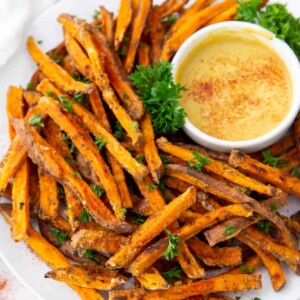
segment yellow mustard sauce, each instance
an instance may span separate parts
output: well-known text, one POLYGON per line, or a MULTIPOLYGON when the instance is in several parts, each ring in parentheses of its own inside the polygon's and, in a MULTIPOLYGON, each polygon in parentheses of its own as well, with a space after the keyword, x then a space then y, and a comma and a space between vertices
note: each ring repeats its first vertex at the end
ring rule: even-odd
POLYGON ((254 37, 231 33, 220 32, 208 38, 193 49, 180 66, 174 80, 187 88, 182 94, 181 105, 185 110, 191 123, 202 131, 209 135, 223 140, 234 141, 248 140, 264 135, 278 126, 290 110, 292 93, 291 80, 287 68, 279 56, 270 48, 254 37))

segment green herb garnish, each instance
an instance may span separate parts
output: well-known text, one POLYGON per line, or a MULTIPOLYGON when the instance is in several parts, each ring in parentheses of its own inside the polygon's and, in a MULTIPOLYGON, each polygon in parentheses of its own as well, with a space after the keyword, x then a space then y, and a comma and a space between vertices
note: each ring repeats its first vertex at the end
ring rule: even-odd
POLYGON ((270 232, 270 229, 272 225, 272 222, 268 221, 261 220, 257 222, 259 229, 267 234, 271 233, 270 232))
POLYGON ((146 109, 150 114, 152 119, 154 131, 161 134, 169 132, 176 132, 184 125, 184 121, 186 114, 180 106, 179 99, 182 97, 180 93, 186 89, 178 84, 174 83, 172 75, 172 64, 168 62, 162 62, 160 63, 156 63, 152 66, 144 67, 146 66, 137 66, 136 71, 130 75, 133 86, 137 88, 137 93, 143 101, 146 109))
POLYGON ((166 230, 166 232, 168 236, 168 246, 167 250, 163 253, 163 256, 168 260, 170 260, 177 256, 179 252, 178 244, 180 241, 180 239, 176 237, 168 230, 166 230))
POLYGON ((172 279, 180 279, 182 276, 183 272, 181 268, 177 266, 175 268, 174 266, 171 270, 164 272, 161 273, 162 276, 166 281, 169 285, 171 283, 172 279))
POLYGON ((32 83, 30 81, 27 85, 26 89, 29 91, 35 91, 36 90, 32 83))
POLYGON ((100 11, 98 10, 94 10, 93 16, 92 16, 94 20, 97 20, 100 16, 100 11))
POLYGON ((143 164, 144 156, 145 155, 137 155, 135 158, 136 160, 139 164, 143 164))
POLYGON ((119 210, 121 218, 125 217, 126 213, 127 213, 127 209, 125 208, 123 208, 119 210))
POLYGON ((114 134, 113 134, 115 138, 120 139, 118 140, 122 139, 124 129, 123 131, 123 129, 119 121, 116 121, 114 128, 114 134))
POLYGON ((194 159, 189 161, 188 164, 190 168, 194 168, 195 169, 199 172, 201 172, 203 168, 204 165, 207 165, 211 163, 210 160, 208 160, 207 156, 202 155, 197 151, 193 151, 194 159))
POLYGON ((159 153, 159 157, 160 157, 163 163, 163 164, 167 164, 171 163, 171 161, 168 157, 168 156, 162 153, 159 153))
POLYGON ((72 162, 70 157, 67 155, 65 156, 64 157, 65 161, 71 166, 72 166, 72 162))
POLYGON ((153 192, 157 187, 157 186, 151 183, 145 181, 145 178, 144 180, 143 178, 142 183, 148 186, 148 190, 149 192, 153 192))
POLYGON ((28 122, 29 122, 30 125, 44 127, 44 124, 41 122, 43 118, 41 115, 37 114, 34 115, 30 118, 28 122))
POLYGON ((276 205, 277 204, 272 203, 271 205, 270 203, 270 210, 273 212, 277 211, 278 209, 276 205))
POLYGON ((87 212, 86 208, 83 208, 83 209, 78 219, 81 222, 86 224, 87 223, 92 221, 92 218, 88 211, 87 212))
POLYGON ((100 151, 101 151, 106 144, 107 142, 104 141, 101 136, 97 136, 95 139, 94 143, 100 151))
POLYGON ((64 95, 58 95, 58 98, 60 102, 63 106, 65 108, 70 112, 72 113, 72 109, 73 101, 69 101, 67 97, 64 95))
POLYGON ((140 225, 144 223, 145 221, 145 217, 140 215, 138 215, 134 217, 131 222, 133 224, 140 225))
POLYGON ((55 244, 57 247, 61 245, 63 241, 67 240, 68 238, 69 240, 69 236, 67 232, 58 230, 54 228, 52 230, 51 228, 51 233, 55 236, 56 240, 55 244))
POLYGON ((88 259, 90 259, 94 261, 99 264, 100 262, 99 258, 96 256, 96 252, 93 250, 87 249, 83 249, 83 256, 88 259))
POLYGON ((134 122, 131 126, 131 130, 134 132, 136 132, 139 126, 138 122, 134 122))
POLYGON ((78 172, 76 172, 72 174, 72 175, 73 178, 77 177, 81 179, 82 179, 82 177, 80 173, 78 172))
POLYGON ((90 186, 95 194, 96 194, 97 197, 101 197, 104 192, 104 191, 99 185, 95 184, 91 184, 90 186))
POLYGON ((257 24, 269 30, 275 34, 277 38, 285 41, 293 50, 300 60, 300 19, 295 17, 287 11, 286 5, 278 3, 271 4, 266 6, 265 9, 261 9, 262 0, 243 0, 239 1, 239 5, 237 9, 237 14, 235 18, 239 20, 245 21, 257 24))
POLYGON ((289 164, 289 162, 288 162, 281 157, 275 157, 270 154, 270 150, 265 150, 262 152, 263 160, 262 162, 271 166, 278 169, 283 167, 287 167, 289 164))
POLYGON ((81 104, 83 103, 85 98, 85 94, 83 92, 79 92, 81 93, 74 94, 72 98, 73 100, 81 104))
POLYGON ((298 179, 299 179, 300 175, 298 168, 298 166, 294 165, 291 170, 291 174, 290 172, 291 176, 292 176, 298 179))
POLYGON ((62 58, 56 53, 54 52, 49 55, 52 60, 56 63, 60 65, 62 65, 62 58))
POLYGON ((242 265, 240 267, 241 272, 242 271, 246 271, 250 274, 252 274, 254 272, 254 268, 250 266, 242 265))
POLYGON ((231 224, 226 224, 224 235, 225 236, 227 236, 232 234, 237 230, 230 225, 231 224))

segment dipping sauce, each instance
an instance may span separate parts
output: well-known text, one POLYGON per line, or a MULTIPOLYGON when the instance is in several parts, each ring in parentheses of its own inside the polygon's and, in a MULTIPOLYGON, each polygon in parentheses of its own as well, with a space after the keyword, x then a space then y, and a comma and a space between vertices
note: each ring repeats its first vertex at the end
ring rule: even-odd
POLYGON ((182 94, 181 105, 185 110, 191 123, 206 134, 226 141, 242 141, 257 138, 276 128, 289 112, 291 106, 292 96, 291 80, 286 66, 277 53, 253 36, 248 37, 241 34, 222 31, 209 37, 196 46, 182 63, 175 76, 175 81, 180 83, 187 88, 182 94))

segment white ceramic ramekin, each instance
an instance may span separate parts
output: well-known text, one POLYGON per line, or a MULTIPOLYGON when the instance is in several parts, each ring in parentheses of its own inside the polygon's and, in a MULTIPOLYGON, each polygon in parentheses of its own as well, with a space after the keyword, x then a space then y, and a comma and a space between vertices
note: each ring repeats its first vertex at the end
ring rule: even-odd
MULTIPOLYGON (((224 31, 236 32, 240 34, 250 35, 258 39, 276 52, 285 64, 290 75, 292 88, 292 99, 290 111, 287 115, 277 127, 266 134, 254 139, 242 141, 228 141, 219 139, 206 134, 193 125, 189 120, 187 115, 183 129, 188 136, 196 142, 210 149, 225 152, 229 152, 233 149, 239 149, 248 152, 255 152, 267 147, 277 141, 284 136, 292 124, 300 108, 300 64, 297 57, 289 46, 284 42, 276 38, 273 33, 257 25, 245 22, 233 21, 229 21, 208 26, 193 34, 190 38, 185 41, 176 54, 173 60, 173 74, 175 79, 179 67, 184 60, 191 52, 198 45, 211 34, 224 31)), ((238 130, 238 128, 233 128, 233 130, 238 130)))

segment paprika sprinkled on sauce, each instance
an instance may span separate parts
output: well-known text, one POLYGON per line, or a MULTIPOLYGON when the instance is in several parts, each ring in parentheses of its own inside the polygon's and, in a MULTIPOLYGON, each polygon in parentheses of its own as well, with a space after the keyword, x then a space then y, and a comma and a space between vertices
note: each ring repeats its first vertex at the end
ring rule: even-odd
POLYGON ((181 105, 185 110, 191 123, 205 133, 216 138, 231 141, 249 140, 263 135, 276 128, 289 112, 292 98, 291 81, 287 68, 279 56, 270 48, 255 38, 237 34, 221 32, 210 37, 194 48, 178 69, 175 80, 185 86, 187 90, 182 93, 181 105))

